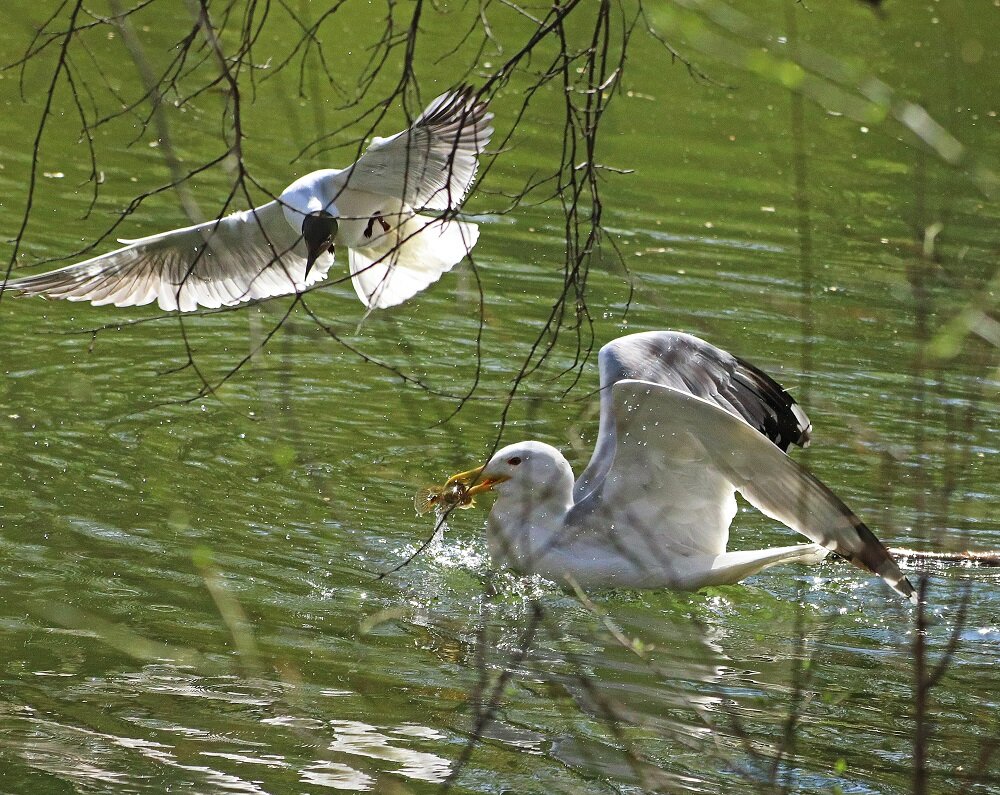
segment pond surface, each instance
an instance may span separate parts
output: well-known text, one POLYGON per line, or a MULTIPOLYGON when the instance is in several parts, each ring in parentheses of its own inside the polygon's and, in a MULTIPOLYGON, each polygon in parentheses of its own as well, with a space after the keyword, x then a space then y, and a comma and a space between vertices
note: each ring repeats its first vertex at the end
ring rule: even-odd
MULTIPOLYGON (((916 633, 916 612, 876 580, 842 563, 774 568, 740 585, 684 595, 663 592, 592 594, 588 603, 548 583, 488 572, 482 509, 453 514, 443 539, 384 579, 433 532, 433 520, 414 516, 412 496, 420 487, 478 463, 496 438, 510 386, 563 288, 564 221, 558 202, 528 202, 508 213, 509 195, 561 155, 562 101, 555 84, 536 98, 466 207, 483 224, 474 273, 468 262, 406 306, 365 317, 348 283, 313 292, 307 306, 352 349, 337 342, 299 307, 260 351, 290 301, 199 317, 159 319, 156 309, 121 310, 3 296, 0 302, 0 792, 435 792, 454 772, 454 793, 808 792, 897 793, 912 792, 918 634, 930 664, 947 663, 927 697, 929 792, 989 792, 999 786, 1000 577, 991 569, 941 565, 907 572, 926 581, 926 633, 916 633), (203 378, 214 385, 254 350, 251 360, 212 395, 199 397, 203 378), (482 703, 493 719, 475 730, 482 703)), ((816 429, 804 459, 891 547, 1000 549, 996 308, 1000 215, 990 176, 1000 144, 999 9, 940 2, 909 10, 890 3, 881 18, 859 3, 793 8, 802 50, 880 80, 923 108, 967 148, 967 159, 951 167, 896 121, 866 122, 806 99, 797 118, 792 96, 760 63, 787 43, 790 4, 742 4, 757 19, 746 29, 720 5, 680 4, 650 14, 712 80, 696 78, 639 30, 600 133, 605 256, 592 264, 586 292, 595 348, 625 332, 667 328, 693 332, 765 368, 801 399, 816 429), (768 49, 754 35, 773 30, 768 49)), ((63 88, 40 153, 37 192, 18 267, 89 245, 136 195, 170 179, 152 132, 137 140, 134 117, 101 128, 95 144, 105 183, 88 218, 90 160, 63 88)), ((363 124, 339 134, 345 148, 291 162, 309 141, 358 115, 318 79, 300 100, 296 69, 259 82, 247 107, 245 156, 259 182, 275 193, 303 170, 349 161, 363 124)), ((596 434, 595 355, 574 383, 578 336, 568 328, 513 400, 502 439, 537 438, 561 447, 579 472, 596 434)), ((22 100, 16 71, 3 72, 0 153, 4 240, 16 236, 26 199, 32 146, 54 60, 27 69, 22 100)), ((219 154, 217 99, 209 95, 170 116, 175 145, 189 167, 219 154)), ((425 10, 427 52, 417 52, 425 100, 454 82, 449 61, 436 62, 465 23, 425 10)), ((338 32, 358 50, 342 57, 347 85, 382 14, 348 6, 325 31, 327 55, 342 53, 338 32)), ((153 5, 136 24, 149 57, 167 62, 185 6, 153 5)), ((188 223, 175 194, 152 197, 114 235, 136 237, 188 223)), ((793 543, 795 535, 743 505, 731 535, 736 549, 793 543)), ((126 52, 112 36, 105 47, 73 55, 78 78, 99 65, 112 88, 135 80, 126 52)), ((12 2, 0 40, 12 60, 50 12, 12 2)), ((232 176, 211 170, 191 186, 209 217, 224 205, 232 176)), ((494 100, 498 138, 511 130, 524 90, 517 77, 494 100)), ((254 52, 286 51, 298 28, 276 15, 254 52)), ((531 29, 523 22, 495 32, 509 53, 531 29)), ((382 82, 390 87, 400 64, 390 58, 382 82)), ((403 126, 395 107, 380 134, 403 126)))

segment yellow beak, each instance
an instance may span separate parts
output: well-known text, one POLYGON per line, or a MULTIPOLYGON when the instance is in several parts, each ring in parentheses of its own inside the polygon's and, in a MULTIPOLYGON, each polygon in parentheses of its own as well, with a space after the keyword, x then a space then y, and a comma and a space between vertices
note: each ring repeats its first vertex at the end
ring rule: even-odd
POLYGON ((471 505, 473 497, 491 489, 496 485, 510 479, 505 476, 499 476, 480 478, 485 465, 451 476, 442 490, 443 493, 452 493, 457 489, 461 489, 464 497, 463 501, 466 506, 471 505))
POLYGON ((414 497, 414 503, 417 514, 422 515, 433 508, 438 511, 443 510, 466 509, 474 506, 474 497, 500 483, 510 479, 506 476, 490 477, 482 477, 484 465, 474 469, 454 475, 441 487, 432 487, 419 490, 414 497))

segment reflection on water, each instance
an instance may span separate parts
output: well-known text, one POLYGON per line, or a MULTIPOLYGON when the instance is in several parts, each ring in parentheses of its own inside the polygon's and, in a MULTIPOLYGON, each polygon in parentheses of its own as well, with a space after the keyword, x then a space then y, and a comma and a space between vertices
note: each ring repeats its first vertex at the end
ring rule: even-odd
MULTIPOLYGON (((860 777, 873 764, 866 747, 877 746, 886 758, 906 756, 909 741, 905 730, 890 742, 870 717, 875 703, 887 725, 904 726, 908 718, 907 633, 892 615, 903 614, 869 583, 837 595, 818 578, 794 569, 757 578, 747 587, 719 589, 715 595, 619 594, 585 605, 549 585, 499 576, 492 594, 471 609, 442 594, 436 607, 417 608, 370 629, 371 661, 388 656, 389 668, 364 667, 365 654, 325 656, 321 665, 331 676, 308 675, 308 679, 350 683, 352 687, 313 688, 294 670, 279 679, 229 674, 208 677, 160 663, 102 678, 83 674, 86 655, 52 677, 46 668, 32 672, 43 685, 31 706, 8 704, 0 712, 0 727, 7 749, 27 768, 70 782, 156 791, 162 784, 182 780, 208 791, 275 792, 292 782, 345 791, 375 791, 384 776, 437 784, 448 777, 468 726, 465 704, 484 647, 490 680, 512 669, 516 672, 492 721, 484 730, 470 776, 483 775, 482 765, 508 764, 515 759, 558 760, 560 775, 542 764, 516 786, 527 792, 534 780, 554 786, 599 772, 646 789, 713 791, 714 770, 740 768, 751 779, 767 780, 767 759, 746 761, 747 738, 775 737, 796 695, 789 678, 793 660, 811 661, 801 695, 809 705, 800 720, 798 742, 825 746, 845 732, 862 744, 837 751, 860 777), (397 690, 422 707, 425 721, 391 719, 397 690), (536 611, 541 618, 529 656, 521 658, 524 628, 536 611), (797 623, 804 634, 801 646, 787 629, 797 623), (357 717, 361 711, 385 718, 377 722, 357 717)), ((996 628, 982 625, 955 664, 974 678, 991 665, 996 628)), ((937 610, 928 635, 932 647, 943 648, 955 623, 948 610, 937 610)), ((802 779, 821 792, 838 784, 839 778, 813 771, 802 779)), ((68 643, 81 636, 56 633, 68 643)), ((981 725, 973 710, 973 733, 981 725)))
MULTIPOLYGON (((20 756, 30 768, 87 788, 97 783, 120 785, 130 788, 147 789, 150 780, 160 776, 150 771, 160 767, 181 771, 199 787, 216 787, 223 791, 260 794, 266 792, 254 783, 239 776, 202 764, 193 764, 180 761, 173 745, 94 731, 77 726, 71 726, 38 716, 33 710, 21 710, 19 715, 0 715, 8 741, 7 748, 20 756)), ((277 760, 269 760, 269 764, 275 765, 277 760)))
MULTIPOLYGON (((85 726, 102 723, 99 716, 82 717, 82 722, 71 724, 48 718, 32 707, 0 706, 0 727, 5 737, 5 748, 30 768, 79 785, 102 783, 156 790, 154 781, 172 781, 179 771, 198 791, 267 792, 261 780, 279 781, 290 775, 308 783, 350 791, 370 790, 380 775, 389 774, 426 782, 441 782, 451 770, 449 760, 411 745, 439 745, 445 736, 433 728, 409 722, 380 728, 360 721, 335 719, 326 721, 306 716, 282 714, 260 719, 260 724, 308 741, 288 756, 275 753, 274 731, 253 740, 237 726, 214 731, 131 714, 119 715, 118 730, 143 728, 150 734, 146 739, 85 726), (323 748, 318 759, 303 754, 309 746, 323 748), (378 762, 357 765, 357 757, 378 762)), ((280 708, 280 701, 260 697, 249 699, 243 694, 210 682, 180 686, 169 685, 162 670, 147 677, 137 675, 113 686, 88 684, 88 690, 106 700, 116 688, 126 688, 131 700, 145 701, 154 695, 198 700, 187 712, 196 717, 204 699, 225 701, 224 712, 233 718, 253 707, 280 708)), ((160 705, 164 713, 177 711, 169 699, 160 705)))
POLYGON ((375 780, 369 776, 343 764, 323 761, 315 763, 307 767, 301 773, 301 782, 340 790, 357 792, 371 790, 375 780))
MULTIPOLYGON (((430 753, 422 752, 391 744, 393 740, 374 727, 360 722, 335 720, 330 722, 336 737, 329 747, 331 751, 398 763, 398 767, 390 768, 394 772, 408 778, 434 782, 444 781, 450 771, 450 763, 445 759, 430 753)), ((403 737, 416 737, 422 739, 439 739, 443 736, 438 732, 422 727, 404 725, 391 731, 403 737)))

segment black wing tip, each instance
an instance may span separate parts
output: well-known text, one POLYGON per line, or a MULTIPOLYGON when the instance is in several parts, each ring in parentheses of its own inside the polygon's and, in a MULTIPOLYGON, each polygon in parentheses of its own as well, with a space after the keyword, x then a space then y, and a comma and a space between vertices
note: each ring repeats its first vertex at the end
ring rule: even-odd
POLYGON ((870 572, 880 577, 895 591, 915 604, 917 600, 916 590, 899 568, 898 564, 887 548, 857 516, 851 514, 849 518, 862 545, 859 554, 833 549, 835 553, 859 568, 870 572))
POLYGON ((811 442, 812 424, 805 412, 788 391, 767 373, 748 361, 739 357, 733 356, 734 362, 733 379, 751 392, 767 410, 762 427, 758 428, 777 446, 785 452, 793 445, 805 448, 811 442))
MULTIPOLYGON (((714 401, 731 413, 736 414, 769 439, 785 453, 792 444, 805 448, 810 442, 812 425, 807 415, 790 394, 768 374, 754 365, 696 336, 682 332, 664 330, 626 335, 609 342, 600 349, 599 363, 610 358, 633 359, 626 353, 631 346, 641 346, 642 356, 651 362, 655 360, 666 368, 694 394, 714 401), (714 383, 706 390, 702 379, 691 377, 693 368, 704 371, 714 383)), ((637 378, 646 378, 647 368, 634 366, 627 368, 637 378)))

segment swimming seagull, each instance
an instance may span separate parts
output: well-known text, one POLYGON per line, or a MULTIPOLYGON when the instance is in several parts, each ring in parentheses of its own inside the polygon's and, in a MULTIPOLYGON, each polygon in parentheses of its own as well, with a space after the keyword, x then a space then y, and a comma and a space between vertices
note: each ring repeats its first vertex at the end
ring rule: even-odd
POLYGON ((479 157, 491 137, 493 115, 467 85, 434 99, 408 129, 388 138, 375 137, 358 162, 344 169, 322 169, 295 180, 275 201, 213 221, 134 240, 120 240, 126 247, 58 270, 6 282, 5 289, 31 295, 121 306, 143 305, 156 301, 163 310, 191 311, 199 307, 214 308, 301 291, 325 278, 333 263, 336 248, 347 248, 351 278, 358 296, 369 309, 393 307, 426 288, 467 255, 478 240, 478 225, 453 218, 475 179, 479 157), (442 211, 439 217, 417 214, 420 210, 442 211))
POLYGON ((806 415, 782 387, 756 367, 690 334, 660 331, 624 336, 604 346, 599 355, 601 394, 598 440, 593 458, 575 483, 570 465, 556 448, 533 440, 503 447, 483 466, 451 477, 441 494, 458 494, 467 506, 475 495, 493 489, 498 496, 488 519, 488 543, 493 559, 523 573, 559 580, 569 576, 585 588, 620 587, 693 589, 736 582, 776 564, 786 562, 816 563, 831 552, 881 577, 895 591, 915 601, 915 591, 880 540, 830 489, 785 453, 790 444, 807 445, 812 427, 806 415), (737 512, 736 491, 759 510, 811 539, 814 543, 751 551, 726 551, 730 524, 737 512))

